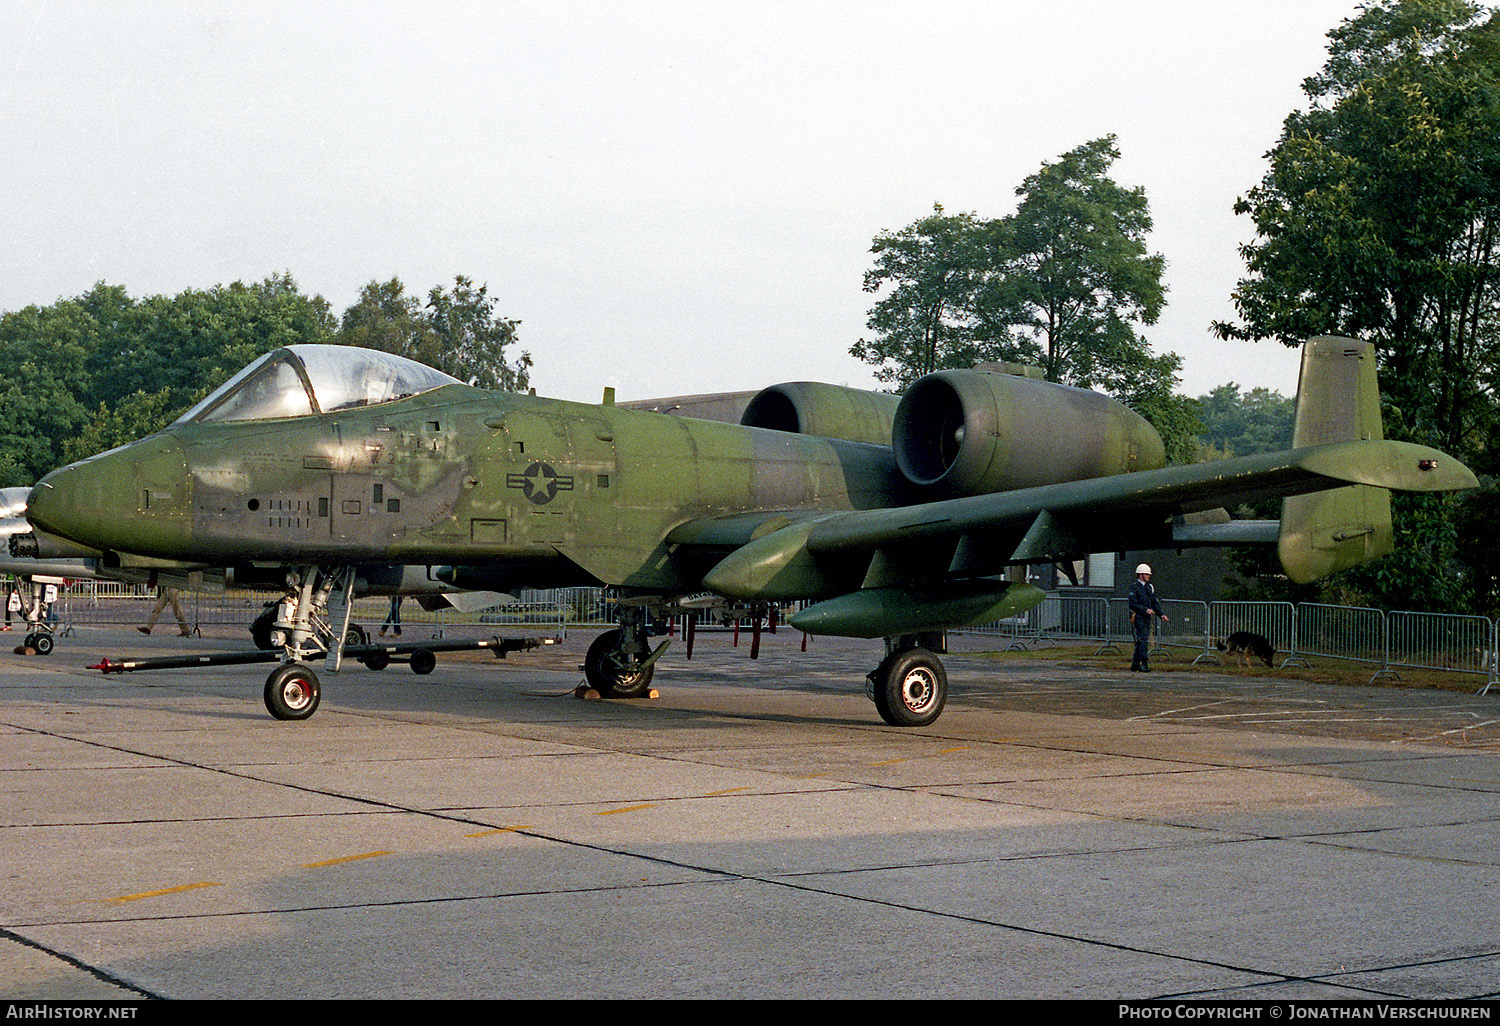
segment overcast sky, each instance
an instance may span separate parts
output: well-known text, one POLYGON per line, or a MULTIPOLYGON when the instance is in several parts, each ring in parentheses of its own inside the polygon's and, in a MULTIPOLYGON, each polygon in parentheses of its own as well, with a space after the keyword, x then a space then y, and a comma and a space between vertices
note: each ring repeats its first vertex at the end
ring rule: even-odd
POLYGON ((1145 187, 1156 225, 1150 244, 1167 259, 1168 306, 1147 339, 1184 357, 1183 391, 1195 396, 1228 381, 1295 392, 1296 355, 1278 345, 1214 341, 1210 321, 1234 317, 1229 296, 1244 269, 1237 250, 1252 231, 1231 205, 1261 178, 1284 116, 1304 103, 1300 82, 1323 64, 1327 31, 1355 13, 1356 0, 1003 0, 892 2, 631 2, 49 2, 8 0, 0 10, 0 310, 77 296, 102 279, 138 297, 290 272, 305 292, 322 294, 340 314, 366 281, 398 277, 418 295, 460 273, 487 284, 534 358, 538 393, 594 402, 612 384, 622 399, 740 389, 805 378, 873 388, 872 369, 849 356, 873 299, 860 288, 872 238, 943 207, 996 218, 1015 209, 1014 189, 1043 162, 1105 133, 1118 135, 1117 182, 1145 187))

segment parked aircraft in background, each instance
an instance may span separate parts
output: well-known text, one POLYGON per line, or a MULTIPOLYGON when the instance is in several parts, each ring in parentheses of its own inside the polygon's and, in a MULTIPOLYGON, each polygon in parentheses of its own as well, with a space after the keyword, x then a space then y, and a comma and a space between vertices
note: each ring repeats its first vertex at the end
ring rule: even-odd
POLYGON ((281 665, 266 681, 266 705, 279 718, 306 718, 317 706, 321 687, 307 660, 310 616, 331 603, 345 618, 361 564, 438 566, 447 585, 496 591, 601 584, 613 589, 620 626, 597 637, 584 660, 587 681, 607 696, 628 697, 645 691, 665 644, 651 647, 649 618, 700 603, 703 592, 748 605, 806 602, 790 623, 811 633, 886 639, 886 656, 868 677, 874 703, 886 722, 910 727, 934 722, 946 702, 947 676, 935 651, 944 630, 1024 612, 1042 600, 1040 589, 1005 577, 1007 569, 1114 550, 1275 542, 1288 575, 1304 582, 1375 557, 1392 548, 1388 490, 1453 490, 1478 483, 1465 466, 1433 448, 1382 440, 1373 348, 1347 339, 1319 338, 1305 345, 1293 450, 1187 466, 1164 467, 1162 440, 1142 417, 1101 394, 983 368, 944 371, 922 378, 902 397, 810 382, 772 386, 752 398, 738 424, 475 389, 424 365, 365 349, 298 345, 266 354, 158 434, 52 472, 29 495, 30 551, 42 557, 82 546, 99 551, 108 570, 168 560, 183 567, 228 566, 234 574, 288 575, 299 599, 281 665), (1267 496, 1287 497, 1280 521, 1231 521, 1222 509, 1267 496))

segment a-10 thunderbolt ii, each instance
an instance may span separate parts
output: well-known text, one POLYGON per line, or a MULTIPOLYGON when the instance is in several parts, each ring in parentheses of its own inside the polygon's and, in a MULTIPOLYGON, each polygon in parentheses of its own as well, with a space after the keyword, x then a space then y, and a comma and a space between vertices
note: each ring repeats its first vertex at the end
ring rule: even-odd
POLYGON ((305 718, 319 703, 319 679, 305 660, 312 609, 349 593, 353 566, 365 563, 431 565, 457 587, 499 590, 603 584, 613 591, 620 626, 597 637, 585 655, 585 679, 607 697, 643 693, 664 646, 650 644, 650 618, 699 604, 704 593, 747 605, 807 603, 789 622, 807 633, 886 639, 886 655, 867 680, 877 711, 891 725, 933 723, 946 703, 947 675, 936 653, 944 630, 1024 612, 1044 598, 1033 585, 1003 579, 1006 569, 1125 549, 1276 542, 1288 576, 1303 582, 1384 554, 1392 545, 1388 490, 1454 490, 1478 483, 1463 464, 1434 449, 1382 439, 1373 347, 1348 339, 1318 338, 1305 345, 1293 450, 1168 468, 1159 436, 1140 415, 1098 393, 993 370, 945 370, 920 379, 901 397, 809 382, 772 386, 752 398, 739 424, 481 390, 398 356, 345 347, 293 346, 262 356, 160 433, 50 473, 32 490, 28 511, 39 556, 72 542, 102 551, 107 565, 154 559, 182 564, 274 568, 300 596, 285 633, 283 662, 266 681, 266 705, 279 718, 305 718), (1267 496, 1287 496, 1280 521, 1230 521, 1222 509, 1267 496))

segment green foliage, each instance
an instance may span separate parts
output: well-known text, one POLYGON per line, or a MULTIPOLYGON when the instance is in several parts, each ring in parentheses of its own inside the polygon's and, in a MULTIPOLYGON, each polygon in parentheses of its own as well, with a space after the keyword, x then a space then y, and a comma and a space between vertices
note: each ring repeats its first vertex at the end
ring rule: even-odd
POLYGON ((76 461, 146 436, 164 428, 185 410, 174 401, 171 388, 164 388, 150 395, 140 390, 116 401, 113 407, 101 402, 95 415, 79 434, 64 440, 61 463, 76 461))
POLYGON ((289 344, 333 342, 334 321, 325 299, 302 294, 289 274, 276 274, 253 284, 241 283, 133 300, 122 286, 99 283, 82 296, 0 314, 0 365, 7 369, 0 381, 0 485, 29 485, 55 467, 158 430, 261 353, 289 344))
MULTIPOLYGON (((1320 333, 1367 338, 1378 347, 1387 436, 1438 445, 1485 473, 1500 470, 1500 454, 1490 442, 1500 422, 1496 391, 1500 350, 1500 17, 1469 0, 1387 0, 1367 5, 1329 33, 1328 61, 1303 87, 1310 106, 1288 116, 1263 181, 1235 206, 1254 220, 1258 238, 1243 249, 1248 273, 1233 295, 1240 322, 1214 325, 1222 338, 1278 339, 1291 346, 1320 333)), ((1374 604, 1438 610, 1492 607, 1495 571, 1485 545, 1454 527, 1462 510, 1468 530, 1488 526, 1492 493, 1459 502, 1397 495, 1393 505, 1398 552, 1378 563, 1339 575, 1334 583, 1374 604)))
POLYGON ((988 230, 992 273, 986 276, 976 308, 987 332, 1033 355, 1051 380, 1116 392, 1148 366, 1149 348, 1131 325, 1154 325, 1165 302, 1163 256, 1148 253, 1145 240, 1152 224, 1144 189, 1118 186, 1107 174, 1119 154, 1112 134, 1075 148, 1026 179, 1015 193, 1021 198, 1016 214, 992 223, 988 230))
POLYGON ((517 390, 526 387, 531 358, 525 353, 512 365, 504 361, 504 347, 514 342, 517 322, 497 316, 488 290, 459 275, 451 289, 432 288, 426 306, 406 295, 399 281, 368 284, 339 325, 323 297, 303 295, 288 272, 249 284, 240 283, 133 300, 122 286, 99 283, 83 296, 0 314, 0 405, 0 487, 30 485, 53 468, 160 430, 242 367, 264 353, 293 344, 343 342, 406 355, 484 387, 517 390))
POLYGON ((476 287, 470 279, 459 275, 451 289, 431 288, 426 305, 408 294, 399 279, 365 284, 356 303, 345 312, 339 332, 339 342, 394 353, 419 361, 482 388, 509 391, 526 389, 533 358, 525 351, 512 363, 507 363, 505 348, 515 342, 518 322, 495 314, 495 302, 484 285, 476 287))
POLYGON ((876 377, 902 390, 922 376, 939 369, 970 366, 982 360, 1008 360, 1020 355, 1013 352, 1001 353, 981 343, 976 334, 975 296, 985 275, 988 258, 982 243, 983 225, 972 212, 948 216, 940 205, 934 205, 934 213, 900 230, 877 234, 871 248, 877 259, 863 279, 865 292, 889 291, 871 310, 867 324, 876 334, 872 340, 860 339, 851 349, 851 355, 878 366, 876 377))
POLYGON ((1330 585, 1357 600, 1350 603, 1380 608, 1444 612, 1468 611, 1470 605, 1465 573, 1456 558, 1459 538, 1455 513, 1462 497, 1444 494, 1394 493, 1392 497, 1395 549, 1388 557, 1343 572, 1330 579, 1330 585))
POLYGON ((1123 393, 1138 387, 1142 374, 1169 380, 1177 367, 1154 357, 1132 325, 1155 323, 1164 302, 1163 258, 1148 253, 1144 239, 1152 225, 1144 190, 1120 187, 1107 174, 1119 154, 1112 135, 1079 146, 1030 176, 1015 191, 1020 200, 1015 214, 988 221, 972 213, 947 215, 939 204, 931 215, 897 232, 883 232, 874 239, 875 266, 865 274, 865 291, 885 293, 872 309, 867 323, 876 336, 858 341, 850 353, 879 367, 877 376, 902 388, 935 369, 970 366, 979 361, 1021 362, 1042 366, 1049 380, 1123 393))
POLYGON ((1496 250, 1500 203, 1500 22, 1463 0, 1390 0, 1370 6, 1332 32, 1327 66, 1303 85, 1311 106, 1288 116, 1266 177, 1235 208, 1253 217, 1259 237, 1243 249, 1249 272, 1233 296, 1243 323, 1215 325, 1221 337, 1278 339, 1290 345, 1317 334, 1346 334, 1374 341, 1381 352, 1384 390, 1402 414, 1400 436, 1436 444, 1467 458, 1485 451, 1496 420, 1494 389, 1500 330, 1500 254, 1496 250))
POLYGON ((1291 445, 1297 400, 1258 386, 1243 394, 1237 384, 1230 382, 1198 398, 1198 416, 1202 423, 1201 439, 1204 444, 1226 456, 1241 456, 1285 450, 1291 445))

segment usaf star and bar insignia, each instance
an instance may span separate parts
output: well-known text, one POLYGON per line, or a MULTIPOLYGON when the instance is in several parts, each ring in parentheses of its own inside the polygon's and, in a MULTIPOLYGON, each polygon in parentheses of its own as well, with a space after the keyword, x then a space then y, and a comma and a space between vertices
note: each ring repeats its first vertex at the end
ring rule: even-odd
POLYGON ((542 462, 534 462, 523 473, 507 475, 506 484, 508 488, 521 489, 528 500, 537 505, 543 505, 553 500, 559 492, 574 490, 574 477, 561 475, 549 464, 542 462))

